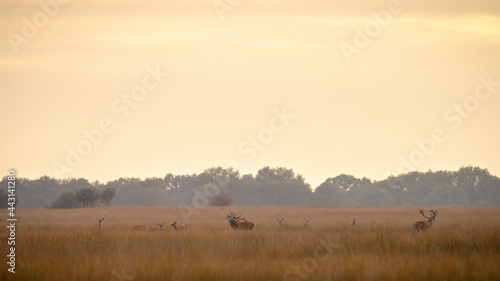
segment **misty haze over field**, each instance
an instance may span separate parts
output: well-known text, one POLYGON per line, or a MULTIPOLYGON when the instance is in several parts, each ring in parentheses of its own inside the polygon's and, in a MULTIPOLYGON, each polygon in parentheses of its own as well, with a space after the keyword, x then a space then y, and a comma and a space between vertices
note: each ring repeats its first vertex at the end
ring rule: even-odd
MULTIPOLYGON (((407 0, 327 1, 300 1, 152 0, 64 1, 6 0, 0 3, 0 80, 3 109, 0 113, 2 138, 0 171, 15 169, 18 177, 34 183, 46 176, 63 191, 72 179, 84 178, 91 182, 115 182, 125 177, 123 185, 148 185, 146 178, 161 178, 163 182, 156 186, 163 191, 169 182, 163 178, 167 172, 188 181, 200 178, 208 167, 232 168, 242 174, 231 184, 254 184, 258 187, 257 171, 267 166, 294 168, 319 193, 328 178, 346 174, 360 180, 360 186, 372 186, 383 204, 412 204, 407 199, 382 195, 387 185, 378 186, 390 176, 425 174, 429 171, 457 171, 465 166, 480 167, 496 175, 500 175, 500 110, 500 4, 493 0, 420 2, 407 0)), ((449 190, 455 193, 449 201, 434 203, 481 204, 496 197, 482 195, 477 198, 460 189, 446 189, 446 185, 457 186, 454 180, 446 179, 417 196, 429 201, 446 197, 449 190)), ((278 204, 283 200, 289 204, 335 204, 313 200, 308 185, 296 179, 297 188, 306 194, 298 199, 271 199, 278 204)), ((242 187, 231 186, 237 204, 269 204, 263 190, 261 199, 244 196, 242 187)), ((347 198, 334 203, 344 205, 370 204, 354 194, 354 188, 347 198)), ((191 189, 186 187, 172 201, 189 202, 191 189)), ((113 204, 118 204, 124 193, 118 189, 113 204)), ((51 204, 47 194, 41 202, 51 204)))

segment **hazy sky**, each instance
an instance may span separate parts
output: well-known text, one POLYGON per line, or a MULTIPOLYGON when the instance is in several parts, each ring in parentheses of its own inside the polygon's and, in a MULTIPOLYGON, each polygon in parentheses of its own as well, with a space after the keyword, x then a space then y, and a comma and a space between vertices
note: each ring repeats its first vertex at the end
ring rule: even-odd
POLYGON ((0 92, 2 96, 1 123, 0 170, 6 175, 9 168, 16 168, 19 177, 82 177, 104 181, 125 177, 141 177, 199 173, 209 167, 232 164, 243 173, 253 173, 266 165, 291 167, 315 187, 328 178, 344 173, 378 179, 409 170, 455 170, 464 165, 481 166, 500 176, 500 3, 496 1, 318 1, 219 0, 181 1, 104 0, 60 1, 51 0, 35 1, 0 0, 0 92))

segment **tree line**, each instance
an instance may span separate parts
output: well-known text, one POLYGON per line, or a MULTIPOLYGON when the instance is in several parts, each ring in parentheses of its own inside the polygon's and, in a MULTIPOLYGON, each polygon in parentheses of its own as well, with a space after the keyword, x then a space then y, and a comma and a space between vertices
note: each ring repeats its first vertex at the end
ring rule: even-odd
MULTIPOLYGON (((36 179, 18 178, 16 184, 16 206, 22 208, 67 208, 105 206, 190 206, 198 204, 217 206, 237 205, 268 206, 425 206, 434 206, 452 205, 465 206, 500 206, 500 178, 489 173, 487 169, 469 166, 463 167, 456 171, 443 171, 411 172, 377 181, 366 178, 357 178, 351 175, 343 174, 327 179, 313 190, 303 176, 285 167, 266 167, 262 168, 255 174, 242 174, 237 170, 230 168, 215 167, 207 169, 201 173, 189 175, 176 175, 169 173, 163 177, 139 178, 122 178, 104 183, 97 181, 91 182, 83 178, 56 179, 46 176, 36 179)), ((1 185, 0 194, 0 208, 7 202, 7 178, 3 177, 1 185)))

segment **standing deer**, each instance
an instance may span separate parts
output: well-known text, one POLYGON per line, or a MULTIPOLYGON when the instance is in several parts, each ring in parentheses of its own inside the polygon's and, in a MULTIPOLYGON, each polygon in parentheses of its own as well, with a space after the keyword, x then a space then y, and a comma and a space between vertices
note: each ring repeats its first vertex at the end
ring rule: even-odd
POLYGON ((413 224, 413 228, 415 232, 415 229, 418 233, 421 230, 425 231, 431 227, 435 222, 435 217, 436 217, 438 213, 437 210, 429 210, 429 211, 431 214, 431 216, 429 217, 425 215, 423 210, 422 209, 419 212, 426 218, 429 220, 425 221, 418 221, 413 224))
POLYGON ((357 218, 352 218, 353 222, 352 221, 352 226, 356 226, 355 225, 357 218))
POLYGON ((98 219, 100 218, 97 218, 98 222, 98 227, 99 231, 101 228, 101 224, 104 219, 105 218, 98 219))
POLYGON ((280 218, 282 219, 276 219, 279 225, 279 226, 283 226, 282 223, 284 219, 285 218, 280 218))
POLYGON ((231 211, 230 215, 227 215, 227 219, 229 222, 231 227, 236 230, 252 230, 254 227, 254 223, 251 222, 246 220, 246 218, 241 218, 241 216, 236 216, 236 214, 232 212, 231 211))
POLYGON ((177 221, 176 221, 170 225, 172 226, 174 230, 187 230, 188 226, 186 223, 181 224, 179 228, 177 228, 176 223, 177 225, 177 221))

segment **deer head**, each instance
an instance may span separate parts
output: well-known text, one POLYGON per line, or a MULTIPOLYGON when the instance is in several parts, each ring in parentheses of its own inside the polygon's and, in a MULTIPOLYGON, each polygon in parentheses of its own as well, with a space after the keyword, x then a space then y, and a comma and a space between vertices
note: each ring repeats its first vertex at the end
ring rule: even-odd
POLYGON ((100 218, 97 218, 98 222, 98 229, 101 229, 101 224, 104 219, 105 218, 98 219, 100 218))
POLYGON ((280 227, 281 225, 282 227, 282 221, 285 219, 283 218, 279 219, 276 219, 280 227))

